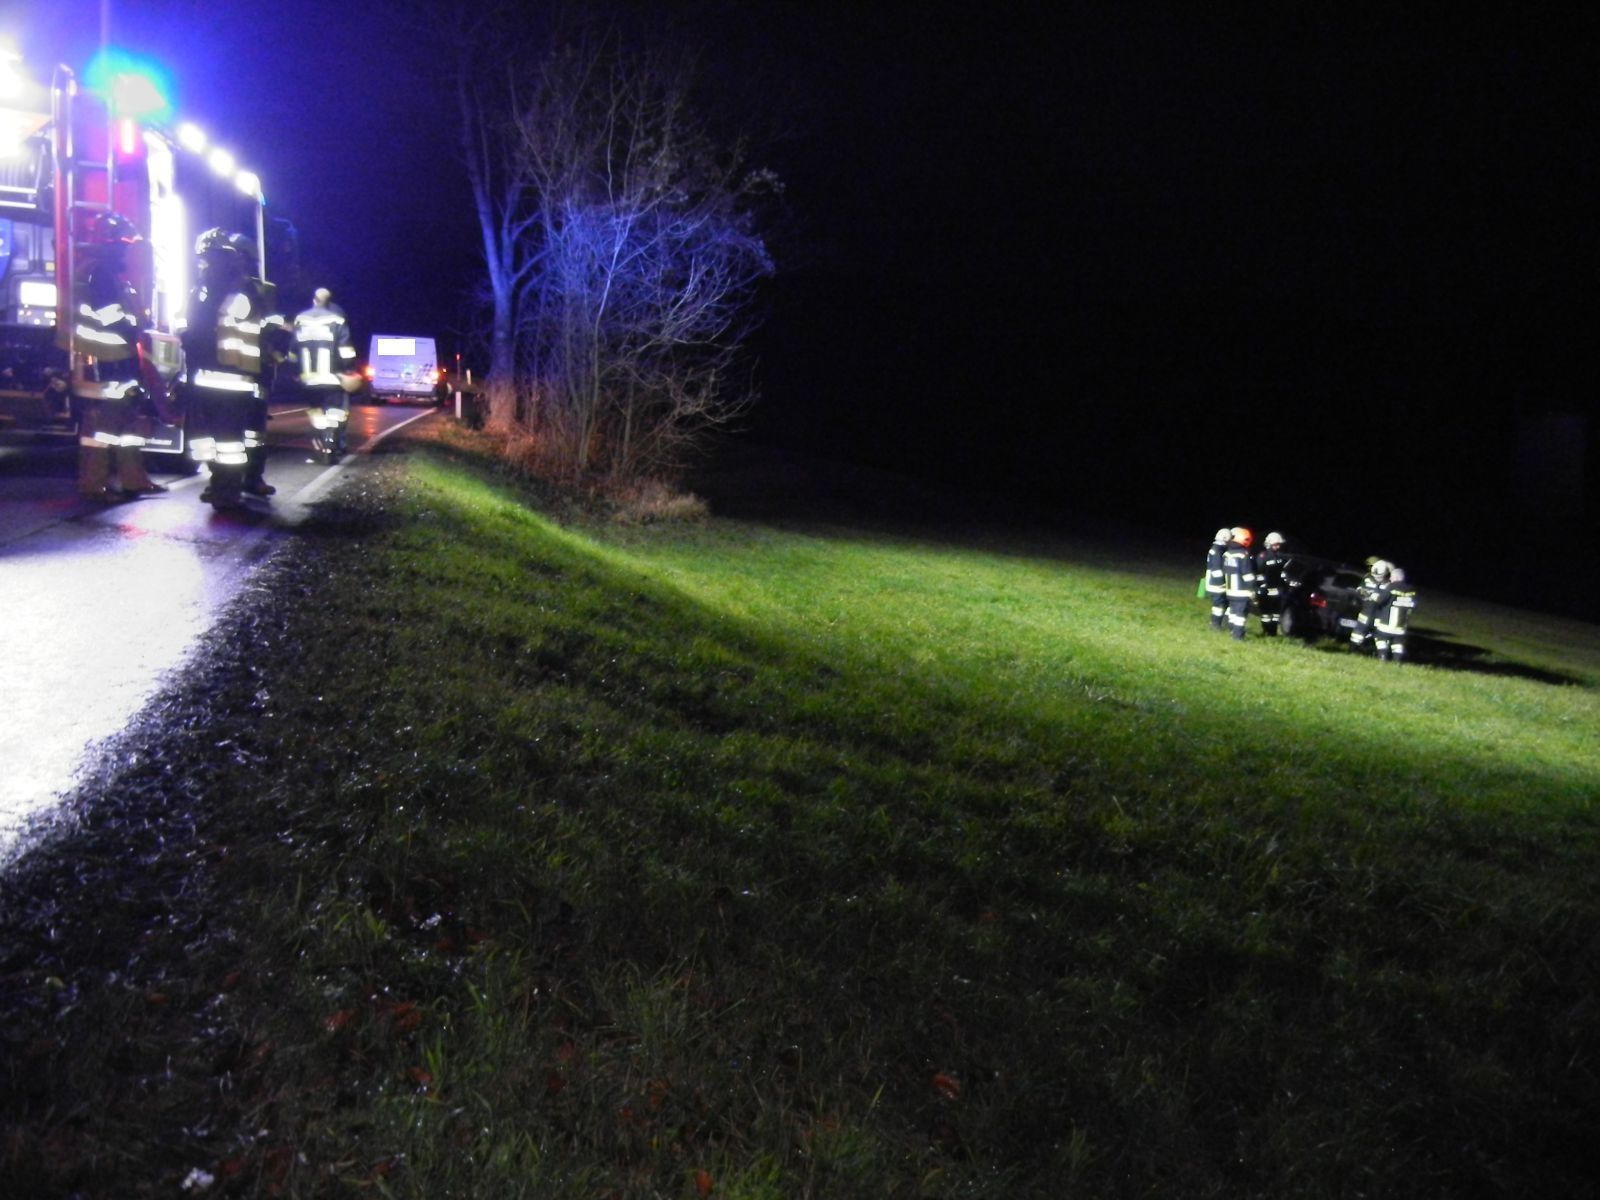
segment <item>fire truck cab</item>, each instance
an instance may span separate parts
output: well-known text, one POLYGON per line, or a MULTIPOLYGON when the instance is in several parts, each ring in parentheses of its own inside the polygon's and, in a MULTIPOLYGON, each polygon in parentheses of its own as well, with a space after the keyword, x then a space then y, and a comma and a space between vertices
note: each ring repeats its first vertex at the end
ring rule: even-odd
POLYGON ((162 126, 120 113, 111 102, 82 88, 72 71, 59 65, 45 79, 32 76, 21 61, 0 51, 0 431, 69 432, 74 428, 73 384, 95 368, 91 346, 73 333, 90 270, 110 251, 104 243, 115 229, 124 273, 140 297, 140 375, 151 383, 162 419, 145 449, 172 454, 184 450, 179 407, 166 401, 165 388, 182 368, 179 341, 189 291, 193 241, 201 230, 218 226, 254 237, 259 252, 255 273, 266 279, 265 213, 257 178, 222 159, 208 161, 193 144, 162 126))

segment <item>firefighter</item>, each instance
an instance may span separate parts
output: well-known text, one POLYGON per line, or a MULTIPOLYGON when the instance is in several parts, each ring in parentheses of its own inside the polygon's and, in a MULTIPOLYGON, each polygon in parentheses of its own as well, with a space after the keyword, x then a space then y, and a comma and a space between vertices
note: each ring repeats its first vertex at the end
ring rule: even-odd
POLYGON ((1229 632, 1234 640, 1244 640, 1246 633, 1246 625, 1251 602, 1256 592, 1256 576, 1253 557, 1250 550, 1254 535, 1247 527, 1235 527, 1229 531, 1230 537, 1223 554, 1223 563, 1229 632))
POLYGON ((95 255, 74 320, 73 339, 75 349, 92 360, 75 377, 72 386, 80 408, 78 490, 85 496, 102 502, 168 491, 149 477, 141 454, 150 432, 151 400, 141 382, 138 344, 142 311, 139 293, 129 277, 128 253, 142 239, 128 222, 113 214, 101 217, 91 229, 95 255), (114 471, 117 486, 110 486, 114 471))
POLYGON ((1351 645, 1358 650, 1364 646, 1371 635, 1378 607, 1381 590, 1390 577, 1391 565, 1384 559, 1373 557, 1367 560, 1368 572, 1358 590, 1360 606, 1355 625, 1350 636, 1351 645))
POLYGON ((1377 659, 1381 661, 1391 661, 1402 665, 1406 660, 1406 644, 1409 620, 1416 607, 1416 591, 1409 584, 1403 569, 1392 566, 1384 583, 1379 587, 1373 622, 1373 636, 1377 659))
POLYGON ((1210 604, 1210 623, 1213 630, 1221 631, 1226 628, 1226 587, 1224 567, 1224 553, 1232 532, 1230 528, 1224 527, 1217 530, 1213 543, 1207 553, 1204 589, 1210 604))
POLYGON ((275 494, 276 488, 265 481, 266 429, 269 418, 270 383, 274 367, 286 357, 287 321, 276 310, 276 286, 249 272, 249 268, 259 262, 256 246, 248 239, 236 234, 230 236, 229 241, 246 267, 246 292, 250 301, 250 319, 258 325, 258 373, 260 378, 259 395, 251 407, 245 436, 247 461, 242 492, 264 498, 275 494))
POLYGON ((201 234, 196 243, 197 270, 188 310, 189 323, 183 335, 191 455, 210 469, 210 482, 200 498, 219 509, 241 506, 252 450, 262 440, 265 430, 257 429, 261 388, 261 328, 242 253, 249 243, 215 227, 201 234))
POLYGON ((1258 552, 1255 563, 1258 588, 1257 601, 1262 631, 1265 636, 1278 635, 1287 584, 1284 573, 1289 561, 1283 536, 1277 532, 1269 532, 1264 539, 1262 550, 1258 552))
POLYGON ((301 384, 308 390, 308 409, 316 438, 326 450, 331 461, 337 462, 346 450, 345 429, 348 418, 348 398, 345 381, 352 378, 357 352, 351 343, 348 322, 342 309, 333 304, 330 290, 320 286, 313 293, 312 306, 296 315, 293 322, 293 335, 299 362, 301 384))

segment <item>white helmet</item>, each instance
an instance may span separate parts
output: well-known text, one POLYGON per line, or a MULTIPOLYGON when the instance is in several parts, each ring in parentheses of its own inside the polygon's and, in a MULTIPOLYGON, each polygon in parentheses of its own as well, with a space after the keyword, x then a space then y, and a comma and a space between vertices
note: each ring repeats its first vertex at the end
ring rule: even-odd
POLYGON ((1285 540, 1281 533, 1275 532, 1269 532, 1264 539, 1264 545, 1268 547, 1282 546, 1285 540))
POLYGON ((1216 532, 1214 540, 1218 543, 1225 543, 1232 539, 1232 531, 1231 527, 1223 527, 1216 532))
POLYGON ((1370 572, 1374 578, 1385 578, 1389 576, 1393 566, 1386 560, 1378 559, 1371 565, 1370 572))
POLYGON ((1406 581, 1406 574, 1403 569, 1397 567, 1393 567, 1390 574, 1390 582, 1398 584, 1406 581))

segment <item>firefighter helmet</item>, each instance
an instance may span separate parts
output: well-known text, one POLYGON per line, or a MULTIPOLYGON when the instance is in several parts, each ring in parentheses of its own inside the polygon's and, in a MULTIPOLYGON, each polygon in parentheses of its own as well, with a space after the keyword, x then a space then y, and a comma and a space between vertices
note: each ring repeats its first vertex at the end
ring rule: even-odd
POLYGON ((135 225, 125 217, 117 213, 106 212, 92 214, 87 227, 88 240, 93 243, 106 246, 129 245, 142 241, 142 236, 135 225))
POLYGON ((1218 543, 1225 543, 1230 540, 1233 531, 1228 527, 1221 527, 1216 533, 1214 540, 1218 543))
POLYGON ((1370 572, 1374 578, 1383 579, 1390 576, 1392 568, 1391 564, 1381 558, 1376 560, 1371 564, 1370 572))
POLYGON ((1393 567, 1390 574, 1390 583, 1399 584, 1406 582, 1406 572, 1401 568, 1397 567, 1393 567))
POLYGON ((1253 542, 1253 534, 1251 530, 1245 527, 1234 527, 1231 531, 1231 540, 1239 544, 1240 546, 1248 548, 1253 542))
POLYGON ((243 234, 237 233, 230 233, 226 239, 227 245, 239 255, 242 261, 248 264, 256 263, 258 256, 257 248, 254 242, 243 234))
POLYGON ((1274 531, 1267 534, 1264 540, 1264 545, 1269 548, 1273 548, 1283 546, 1285 539, 1280 533, 1274 531))
POLYGON ((219 256, 234 253, 234 248, 230 243, 230 234, 220 227, 213 227, 201 233, 196 239, 194 251, 197 256, 219 256))

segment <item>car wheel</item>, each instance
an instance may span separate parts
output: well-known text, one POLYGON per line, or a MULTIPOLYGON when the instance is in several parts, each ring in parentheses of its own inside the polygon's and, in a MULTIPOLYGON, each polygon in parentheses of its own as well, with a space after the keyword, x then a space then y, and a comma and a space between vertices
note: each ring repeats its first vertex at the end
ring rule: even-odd
POLYGON ((1285 606, 1280 615, 1280 629, 1283 636, 1291 638, 1298 638, 1305 636, 1304 622, 1301 616, 1293 606, 1285 606))

